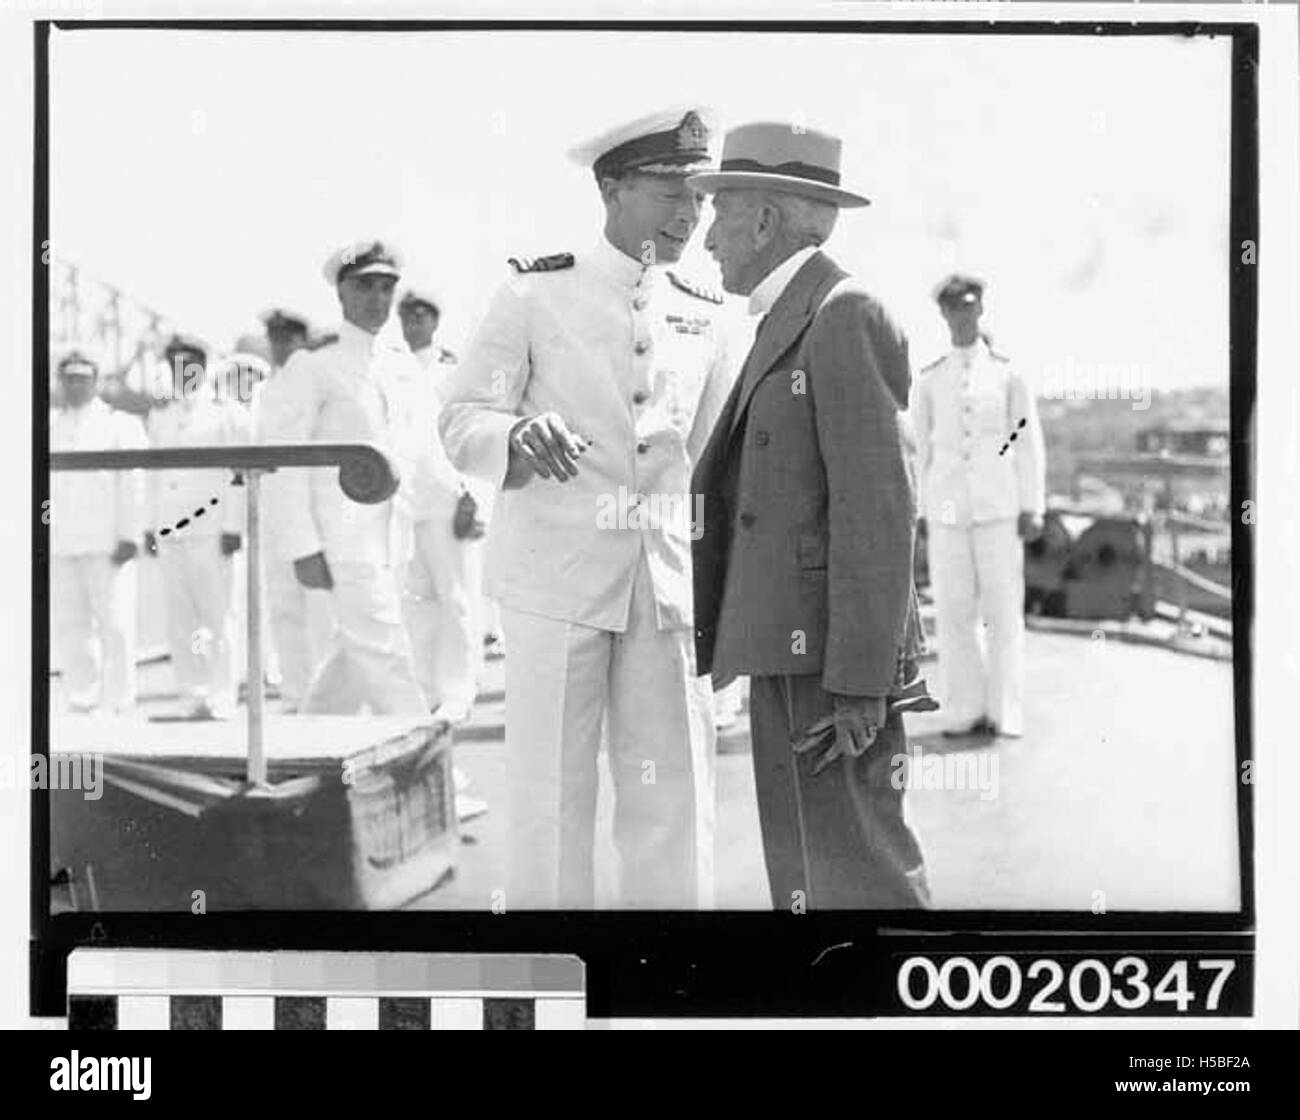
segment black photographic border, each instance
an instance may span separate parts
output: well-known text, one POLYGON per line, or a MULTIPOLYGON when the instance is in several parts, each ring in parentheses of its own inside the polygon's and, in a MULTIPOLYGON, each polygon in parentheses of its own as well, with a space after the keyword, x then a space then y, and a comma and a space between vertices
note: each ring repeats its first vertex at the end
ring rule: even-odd
MULTIPOLYGON (((1253 953, 1256 918, 1253 795, 1250 783, 1237 781, 1239 908, 1236 912, 924 911, 814 912, 803 915, 746 911, 684 912, 535 912, 500 915, 474 912, 253 911, 202 915, 122 912, 50 915, 50 791, 32 791, 30 1005, 33 1016, 65 1015, 65 957, 76 946, 170 948, 575 953, 587 966, 589 1016, 867 1016, 898 1013, 887 963, 901 949, 1058 952, 1098 950, 1253 953)), ((33 498, 31 692, 32 754, 48 752, 48 528, 38 516, 48 495, 49 281, 43 254, 49 238, 49 33, 142 30, 368 33, 506 31, 570 34, 586 32, 797 33, 920 35, 1225 37, 1231 40, 1229 287, 1230 502, 1237 512, 1255 497, 1258 291, 1257 267, 1243 261, 1242 243, 1259 239, 1259 28, 1254 22, 957 20, 899 21, 445 20, 175 20, 38 21, 34 25, 33 335, 32 490, 33 498)), ((1252 526, 1236 515, 1231 528, 1235 742, 1239 776, 1252 755, 1253 709, 1254 544, 1252 526)))

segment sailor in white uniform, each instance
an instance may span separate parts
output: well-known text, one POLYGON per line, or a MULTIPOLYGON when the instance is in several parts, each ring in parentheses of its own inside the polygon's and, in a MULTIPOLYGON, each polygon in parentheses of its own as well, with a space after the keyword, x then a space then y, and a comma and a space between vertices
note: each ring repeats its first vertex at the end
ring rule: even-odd
POLYGON ((415 358, 416 377, 408 392, 407 417, 414 441, 410 456, 415 468, 401 504, 411 520, 410 558, 403 579, 404 612, 414 652, 417 675, 426 695, 445 717, 459 723, 471 713, 483 664, 482 579, 484 521, 483 508, 487 484, 469 480, 450 466, 436 429, 446 382, 456 367, 455 355, 433 342, 439 317, 438 297, 427 288, 408 287, 397 305, 405 339, 415 358))
MULTIPOLYGON (((243 487, 233 485, 234 475, 230 470, 186 468, 148 472, 149 513, 145 547, 158 556, 166 607, 168 646, 183 717, 197 719, 229 717, 235 704, 236 644, 233 640, 233 556, 241 549, 244 515, 243 487)), ((172 376, 172 394, 151 411, 146 424, 150 446, 156 449, 247 445, 250 441, 248 412, 234 400, 217 400, 203 342, 175 335, 163 351, 172 376)))
POLYGON ((510 274, 497 292, 449 387, 440 427, 455 466, 500 488, 487 538, 487 592, 500 602, 506 649, 506 721, 510 874, 505 904, 511 909, 592 906, 598 751, 605 722, 615 796, 614 841, 621 857, 621 904, 640 907, 693 908, 711 906, 715 743, 709 682, 695 673, 689 475, 730 389, 733 374, 722 327, 722 297, 690 283, 673 268, 698 223, 702 199, 683 179, 709 165, 709 113, 679 110, 638 120, 576 149, 570 155, 593 171, 606 212, 603 234, 589 251, 510 261, 510 274))
MULTIPOLYGON (((144 483, 142 471, 52 471, 48 523, 50 527, 50 596, 53 645, 68 708, 85 713, 101 706, 119 714, 134 706, 136 689, 135 640, 136 633, 137 555, 143 527, 144 483)), ((50 451, 144 450, 147 438, 139 418, 111 407, 96 395, 98 366, 86 356, 76 351, 63 357, 58 367, 60 406, 50 414, 50 451)))
MULTIPOLYGON (((393 499, 374 504, 356 504, 340 490, 336 468, 280 468, 265 479, 265 512, 283 556, 291 560, 301 586, 330 591, 335 625, 323 663, 318 666, 301 707, 304 712, 354 714, 366 707, 375 714, 427 714, 429 707, 415 679, 409 643, 402 622, 397 582, 398 548, 393 499)), ((406 349, 378 337, 390 313, 401 261, 394 247, 379 241, 363 241, 341 248, 326 261, 324 277, 337 291, 344 315, 335 340, 315 350, 297 350, 283 371, 273 436, 277 442, 372 442, 396 454, 396 421, 391 393, 395 364, 411 361, 406 349)))
POLYGON ((928 562, 935 600, 942 705, 949 717, 945 735, 1023 735, 1024 578, 1023 543, 1040 535, 1045 505, 1045 465, 1043 441, 1035 398, 1010 361, 990 346, 979 328, 984 283, 976 277, 956 273, 942 280, 933 293, 950 330, 954 350, 922 370, 917 380, 912 410, 919 454, 920 528, 928 534, 928 562))
MULTIPOLYGON (((286 544, 280 538, 277 525, 264 518, 263 583, 268 609, 269 624, 284 711, 291 714, 300 708, 316 668, 323 662, 334 626, 332 599, 327 589, 303 587, 294 573, 293 558, 286 555, 286 544)), ((268 379, 256 387, 251 408, 255 442, 272 444, 286 442, 279 429, 286 384, 283 374, 294 353, 309 348, 310 324, 304 315, 276 307, 262 316, 273 364, 268 379)))

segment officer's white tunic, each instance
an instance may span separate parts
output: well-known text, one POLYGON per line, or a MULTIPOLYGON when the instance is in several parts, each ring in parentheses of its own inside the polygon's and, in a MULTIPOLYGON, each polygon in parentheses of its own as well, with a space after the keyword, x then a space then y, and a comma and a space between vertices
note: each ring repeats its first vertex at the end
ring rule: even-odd
POLYGON ((569 482, 533 477, 520 488, 498 493, 487 543, 487 591, 500 601, 507 648, 506 693, 511 871, 508 907, 590 906, 598 750, 605 718, 616 799, 614 838, 622 858, 622 902, 630 906, 694 907, 711 905, 714 736, 708 681, 696 676, 693 652, 689 485, 691 467, 726 399, 732 376, 718 305, 677 288, 660 267, 645 267, 603 240, 568 269, 514 275, 499 289, 448 391, 440 428, 454 465, 499 486, 507 473, 508 434, 520 417, 555 411, 592 444, 569 482))
MULTIPOLYGON (((183 705, 204 701, 228 708, 234 701, 234 646, 232 640, 232 558, 221 554, 220 533, 244 534, 244 489, 232 485, 233 472, 220 470, 182 469, 148 472, 148 527, 156 534, 167 616, 168 643, 178 691, 183 705)), ((239 404, 218 402, 209 397, 180 399, 167 406, 151 410, 145 425, 153 448, 239 446, 250 441, 248 415, 239 404)))
MULTIPOLYGON (((293 560, 323 551, 334 581, 331 596, 335 625, 324 661, 317 669, 302 706, 308 712, 355 713, 364 704, 377 714, 429 711, 414 676, 408 639, 402 624, 396 577, 397 560, 393 500, 368 506, 351 501, 339 488, 337 468, 281 468, 266 479, 266 514, 283 555, 293 560)), ((393 377, 392 366, 410 355, 345 321, 336 342, 314 351, 297 351, 284 368, 282 394, 277 401, 276 437, 287 442, 373 442, 395 453, 392 408, 386 387, 393 377)))
POLYGON ((1043 442, 1035 399, 1011 364, 981 341, 959 348, 921 372, 912 408, 919 455, 920 509, 927 520, 929 568, 935 596, 942 702, 952 727, 966 727, 983 715, 1008 734, 1023 733, 1023 545, 1016 528, 1020 512, 1045 512, 1043 442))
MULTIPOLYGON (((136 688, 135 643, 138 560, 115 567, 109 558, 120 540, 141 543, 144 494, 143 471, 102 472, 52 472, 50 495, 51 601, 53 639, 67 699, 79 709, 102 704, 120 712, 134 704, 136 688)), ((50 451, 137 450, 148 446, 141 421, 94 398, 83 407, 59 409, 50 414, 50 451)))
POLYGON ((439 705, 446 711, 468 712, 474 702, 483 661, 482 622, 482 540, 458 540, 452 530, 458 502, 469 486, 448 460, 436 427, 442 404, 439 385, 454 364, 438 360, 440 351, 432 345, 415 354, 397 390, 402 402, 404 439, 408 449, 403 460, 411 465, 411 478, 398 494, 398 507, 408 522, 410 538, 402 579, 404 617, 411 640, 417 677, 431 705, 439 705))

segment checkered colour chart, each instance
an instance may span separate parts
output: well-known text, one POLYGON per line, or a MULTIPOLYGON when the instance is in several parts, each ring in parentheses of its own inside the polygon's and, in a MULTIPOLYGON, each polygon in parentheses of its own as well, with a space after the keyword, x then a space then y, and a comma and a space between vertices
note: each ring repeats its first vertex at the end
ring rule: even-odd
POLYGON ((585 976, 583 963, 574 957, 511 955, 489 956, 353 952, 266 952, 112 949, 80 949, 67 958, 68 1025, 70 1030, 349 1030, 402 1030, 585 1029, 585 976))

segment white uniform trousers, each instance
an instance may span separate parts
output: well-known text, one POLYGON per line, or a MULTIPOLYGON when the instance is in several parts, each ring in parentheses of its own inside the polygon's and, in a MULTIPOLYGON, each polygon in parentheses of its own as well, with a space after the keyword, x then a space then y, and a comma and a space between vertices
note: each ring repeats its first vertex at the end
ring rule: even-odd
POLYGON ((373 714, 428 714, 429 705, 415 678, 409 641, 402 623, 400 599, 395 575, 390 566, 375 561, 334 559, 328 561, 334 585, 330 593, 335 624, 324 660, 315 672, 302 707, 307 713, 358 714, 365 706, 373 714))
POLYGON ((73 706, 87 709, 101 704, 120 713, 134 706, 136 695, 136 611, 138 576, 136 559, 115 567, 106 553, 52 557, 50 590, 54 644, 66 697, 73 706))
POLYGON ((325 660, 334 626, 332 594, 328 591, 305 588, 296 578, 291 561, 268 556, 265 563, 264 598, 267 604, 271 635, 281 680, 281 696, 286 710, 297 711, 301 707, 315 671, 325 660))
POLYGON ((221 554, 218 535, 209 534, 160 540, 158 554, 167 618, 168 645, 177 689, 183 705, 203 701, 228 709, 235 703, 234 648, 232 641, 232 561, 221 554))
POLYGON ((941 684, 940 699, 952 728, 967 727, 983 715, 1009 735, 1023 734, 1024 587, 1023 546, 1014 518, 954 527, 929 521, 928 560, 936 607, 936 623, 941 684))
POLYGON ((714 779, 715 736, 708 679, 695 676, 692 629, 658 629, 652 581, 643 557, 635 581, 627 630, 619 634, 502 608, 506 661, 506 732, 508 785, 509 909, 590 908, 594 902, 593 844, 598 782, 597 761, 605 721, 614 794, 614 842, 621 859, 620 903, 632 907, 675 909, 711 908, 713 888, 714 779))
POLYGON ((482 605, 482 542, 456 539, 450 518, 419 521, 413 525, 410 555, 403 578, 403 612, 412 645, 417 678, 430 704, 468 711, 476 699, 483 660, 482 605))

